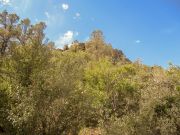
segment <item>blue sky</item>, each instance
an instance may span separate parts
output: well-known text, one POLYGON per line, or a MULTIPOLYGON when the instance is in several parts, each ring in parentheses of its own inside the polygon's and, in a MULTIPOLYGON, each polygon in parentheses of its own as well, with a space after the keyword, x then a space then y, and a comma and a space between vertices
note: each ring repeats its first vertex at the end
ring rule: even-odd
POLYGON ((180 5, 178 0, 0 0, 0 11, 6 9, 10 12, 16 12, 22 19, 27 17, 31 19, 32 23, 43 21, 47 23, 46 34, 49 39, 55 42, 58 47, 62 47, 63 44, 71 42, 76 39, 80 41, 86 41, 93 30, 99 29, 103 31, 106 41, 112 44, 113 47, 123 50, 126 56, 132 60, 140 59, 144 63, 148 65, 160 65, 167 68, 168 62, 172 62, 173 64, 180 65, 180 5))

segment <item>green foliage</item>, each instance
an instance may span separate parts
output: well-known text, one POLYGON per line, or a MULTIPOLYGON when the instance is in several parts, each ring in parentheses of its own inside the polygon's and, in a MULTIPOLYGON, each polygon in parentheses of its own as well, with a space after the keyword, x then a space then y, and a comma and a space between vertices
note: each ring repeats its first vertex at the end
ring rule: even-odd
POLYGON ((38 135, 68 135, 86 134, 90 134, 94 132, 110 135, 179 135, 180 123, 180 68, 171 64, 167 71, 161 67, 157 66, 150 67, 142 64, 138 61, 134 63, 127 59, 121 50, 113 49, 111 45, 106 43, 102 32, 97 30, 92 33, 90 40, 84 43, 74 41, 71 46, 65 45, 64 50, 55 48, 53 42, 48 42, 45 37, 44 30, 47 26, 42 22, 32 25, 29 19, 20 20, 16 14, 10 14, 5 11, 0 14, 0 134, 15 135, 33 134, 38 135))

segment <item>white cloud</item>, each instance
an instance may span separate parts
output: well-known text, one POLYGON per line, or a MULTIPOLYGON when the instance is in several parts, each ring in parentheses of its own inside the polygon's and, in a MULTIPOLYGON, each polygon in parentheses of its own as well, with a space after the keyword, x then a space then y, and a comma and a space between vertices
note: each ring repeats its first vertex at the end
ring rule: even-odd
POLYGON ((52 15, 50 15, 50 13, 46 11, 47 12, 44 12, 45 15, 47 19, 45 21, 46 24, 49 25, 54 23, 55 19, 56 18, 52 15))
POLYGON ((3 6, 7 5, 10 5, 11 3, 11 1, 9 0, 0 0, 0 4, 5 5, 3 6))
POLYGON ((86 42, 90 40, 90 37, 88 36, 83 40, 86 42))
POLYGON ((39 22, 39 19, 35 18, 35 21, 36 23, 39 22))
POLYGON ((136 40, 135 43, 137 44, 139 44, 143 41, 140 40, 136 40))
POLYGON ((44 13, 47 18, 50 18, 50 16, 48 12, 47 11, 44 13))
POLYGON ((76 17, 80 17, 80 13, 76 13, 76 17))
POLYGON ((69 30, 69 32, 68 30, 65 34, 64 32, 64 35, 59 37, 55 42, 56 46, 59 48, 63 48, 63 46, 67 44, 70 45, 73 41, 75 37, 79 35, 79 33, 78 32, 74 32, 69 30))
MULTIPOLYGON (((59 14, 54 13, 56 14, 50 14, 50 13, 46 11, 45 13, 44 11, 44 13, 46 17, 45 23, 49 26, 54 26, 59 20, 63 20, 62 16, 59 14)), ((61 22, 62 24, 62 21, 61 22)))
POLYGON ((79 32, 75 32, 75 36, 78 36, 79 34, 79 32))
POLYGON ((79 15, 81 14, 77 12, 73 18, 74 19, 79 19, 81 15, 79 15))
POLYGON ((65 11, 69 9, 69 5, 65 3, 62 4, 62 9, 65 11))
POLYGON ((33 5, 33 0, 9 0, 10 2, 10 4, 9 4, 14 11, 15 9, 15 12, 20 14, 24 16, 24 14, 25 16, 28 11, 29 13, 33 5))

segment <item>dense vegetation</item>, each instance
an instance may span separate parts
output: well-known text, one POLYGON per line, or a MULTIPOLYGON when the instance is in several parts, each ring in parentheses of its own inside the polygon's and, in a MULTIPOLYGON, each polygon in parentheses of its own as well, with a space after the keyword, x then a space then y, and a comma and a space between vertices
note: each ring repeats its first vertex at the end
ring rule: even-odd
POLYGON ((0 14, 0 134, 9 135, 66 135, 91 134, 88 132, 94 132, 94 134, 119 135, 180 135, 180 67, 171 64, 166 70, 159 66, 147 66, 138 61, 132 62, 126 58, 122 51, 115 49, 104 41, 103 33, 97 30, 92 33, 89 41, 82 43, 77 41, 73 42, 71 46, 66 45, 63 49, 58 49, 54 47, 54 43, 46 40, 44 32, 46 25, 42 22, 32 25, 29 19, 19 20, 18 16, 5 11, 0 14))

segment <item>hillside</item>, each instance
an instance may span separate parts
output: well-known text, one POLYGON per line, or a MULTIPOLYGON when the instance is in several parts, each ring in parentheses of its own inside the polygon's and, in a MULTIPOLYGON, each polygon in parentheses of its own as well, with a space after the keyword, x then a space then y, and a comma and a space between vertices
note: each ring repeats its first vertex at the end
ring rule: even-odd
POLYGON ((79 135, 88 134, 123 135, 180 135, 180 67, 170 64, 168 70, 158 66, 148 66, 138 61, 130 61, 121 50, 114 49, 111 44, 105 42, 103 34, 100 30, 96 30, 90 35, 90 39, 85 42, 74 41, 71 45, 65 45, 63 49, 55 47, 54 43, 47 40, 44 32, 46 25, 42 22, 32 25, 29 19, 20 20, 19 16, 3 11, 0 15, 0 134, 9 135, 79 135))

